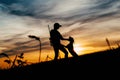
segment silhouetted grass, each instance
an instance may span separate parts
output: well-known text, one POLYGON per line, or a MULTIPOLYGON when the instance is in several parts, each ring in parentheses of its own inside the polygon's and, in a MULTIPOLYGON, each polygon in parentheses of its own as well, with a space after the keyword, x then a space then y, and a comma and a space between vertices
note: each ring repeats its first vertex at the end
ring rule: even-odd
MULTIPOLYGON (((4 70, 0 70, 0 74, 2 79, 1 80, 29 80, 34 77, 35 78, 42 78, 44 77, 40 75, 42 74, 43 75, 49 75, 53 73, 55 74, 57 74, 53 72, 62 72, 61 76, 62 75, 66 73, 66 72, 75 71, 77 74, 77 71, 81 71, 83 67, 84 69, 86 66, 89 70, 91 66, 92 67, 104 67, 119 66, 120 64, 120 50, 118 47, 117 49, 102 51, 89 54, 84 55, 77 57, 71 57, 67 59, 60 59, 56 61, 49 61, 33 64, 22 67, 15 67, 10 69, 4 70)), ((48 78, 47 76, 43 78, 48 78)), ((75 73, 70 73, 73 74, 75 73)))

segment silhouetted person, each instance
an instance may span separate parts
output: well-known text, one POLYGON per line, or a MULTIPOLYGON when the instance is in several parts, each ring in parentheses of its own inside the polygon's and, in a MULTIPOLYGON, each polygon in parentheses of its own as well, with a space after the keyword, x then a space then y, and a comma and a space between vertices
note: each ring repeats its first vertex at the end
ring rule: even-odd
POLYGON ((70 40, 68 39, 63 38, 63 37, 58 30, 61 26, 59 23, 55 23, 54 26, 54 30, 53 28, 50 32, 50 41, 52 44, 54 51, 55 55, 54 60, 57 60, 58 58, 59 50, 60 50, 65 54, 65 58, 68 58, 68 53, 64 46, 60 43, 60 40, 70 40))
POLYGON ((73 57, 78 57, 77 53, 74 51, 73 42, 74 44, 74 39, 71 37, 69 37, 69 41, 70 41, 68 45, 66 46, 64 47, 66 47, 73 57))

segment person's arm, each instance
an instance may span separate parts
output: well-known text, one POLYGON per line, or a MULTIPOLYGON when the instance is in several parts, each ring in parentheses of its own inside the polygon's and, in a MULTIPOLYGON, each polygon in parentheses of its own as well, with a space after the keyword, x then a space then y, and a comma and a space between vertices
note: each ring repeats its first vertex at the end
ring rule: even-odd
POLYGON ((68 40, 69 42, 69 38, 64 38, 58 31, 58 35, 61 40, 68 40))
POLYGON ((60 34, 61 40, 68 40, 69 42, 69 38, 65 38, 61 35, 60 34))
POLYGON ((62 36, 61 40, 68 40, 69 42, 69 38, 63 38, 62 36))

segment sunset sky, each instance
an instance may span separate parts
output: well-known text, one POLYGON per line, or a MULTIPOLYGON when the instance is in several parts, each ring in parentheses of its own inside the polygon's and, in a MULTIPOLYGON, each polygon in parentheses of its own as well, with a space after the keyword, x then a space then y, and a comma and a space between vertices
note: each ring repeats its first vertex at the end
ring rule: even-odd
MULTIPOLYGON (((108 49, 108 46, 105 40, 107 38, 109 39, 111 46, 116 47, 117 47, 116 41, 118 44, 120 41, 120 0, 0 0, 0 53, 4 52, 5 53, 9 55, 15 55, 23 52, 24 53, 31 53, 39 50, 39 44, 36 40, 32 39, 29 38, 28 35, 34 35, 40 38, 42 47, 42 56, 47 56, 44 54, 49 52, 50 51, 48 50, 53 51, 51 45, 50 47, 49 39, 49 35, 48 24, 52 30, 53 24, 56 22, 60 23, 62 26, 59 30, 63 36, 67 38, 71 36, 75 39, 75 43, 74 44, 75 48, 82 50, 78 52, 79 55, 92 52, 97 51, 108 49)), ((52 53, 48 55, 52 56, 52 53)))

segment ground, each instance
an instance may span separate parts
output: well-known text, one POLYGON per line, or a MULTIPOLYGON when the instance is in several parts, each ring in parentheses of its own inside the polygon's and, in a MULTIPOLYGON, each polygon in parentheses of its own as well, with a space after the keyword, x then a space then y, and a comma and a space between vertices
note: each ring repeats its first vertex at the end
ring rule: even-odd
MULTIPOLYGON (((17 67, 12 69, 4 70, 0 70, 1 80, 30 80, 34 78, 48 78, 47 76, 52 74, 53 78, 55 78, 54 75, 57 75, 56 78, 58 75, 57 74, 60 73, 62 75, 59 75, 60 76, 63 75, 61 76, 66 76, 68 73, 70 78, 71 77, 76 74, 83 72, 85 72, 89 70, 92 72, 96 70, 99 71, 97 70, 102 71, 100 70, 102 67, 109 70, 109 68, 113 69, 117 68, 120 64, 120 50, 118 47, 117 49, 111 50, 102 51, 90 54, 83 55, 78 57, 71 57, 67 59, 60 59, 56 61, 52 61, 54 60, 38 63, 22 67, 17 67), (114 67, 116 68, 111 68, 114 67)), ((92 74, 89 72, 88 72, 84 75, 88 74, 92 74)))

